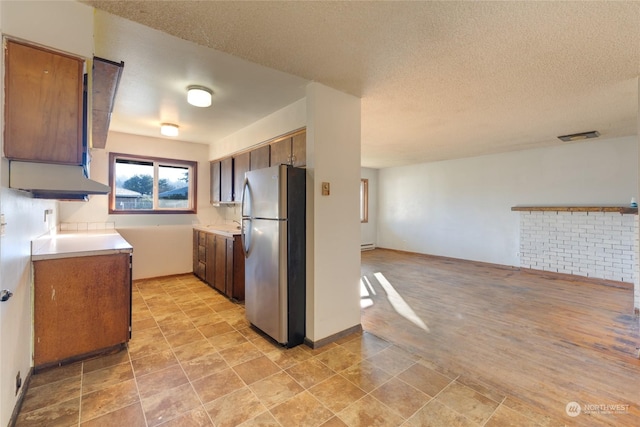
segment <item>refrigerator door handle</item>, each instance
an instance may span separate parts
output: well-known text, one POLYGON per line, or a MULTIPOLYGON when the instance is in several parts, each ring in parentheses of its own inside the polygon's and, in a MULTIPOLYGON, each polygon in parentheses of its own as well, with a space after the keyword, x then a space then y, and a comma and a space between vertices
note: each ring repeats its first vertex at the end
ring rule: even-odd
POLYGON ((245 204, 250 202, 250 196, 248 196, 249 184, 248 179, 245 177, 243 184, 241 199, 241 237, 242 247, 245 258, 248 258, 249 254, 249 249, 250 239, 247 239, 246 232, 245 221, 250 221, 250 219, 245 216, 245 204))
POLYGON ((249 202, 251 196, 247 197, 247 191, 249 188, 249 183, 247 178, 245 177, 243 184, 243 187, 241 197, 241 217, 245 218, 245 204, 249 202))
POLYGON ((246 235, 246 231, 245 222, 249 222, 252 220, 249 218, 242 218, 241 223, 241 237, 242 247, 245 258, 248 258, 249 254, 249 251, 250 239, 247 239, 246 235))

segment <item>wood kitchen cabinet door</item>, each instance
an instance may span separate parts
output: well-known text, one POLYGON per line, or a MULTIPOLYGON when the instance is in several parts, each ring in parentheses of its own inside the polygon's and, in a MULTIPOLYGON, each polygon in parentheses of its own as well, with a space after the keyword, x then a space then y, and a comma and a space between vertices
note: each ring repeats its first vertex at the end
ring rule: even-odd
POLYGON ((287 137, 278 141, 276 141, 270 144, 270 165, 274 166, 282 164, 289 164, 291 156, 291 137, 287 137))
POLYGON ((255 149, 250 152, 250 170, 254 170, 259 169, 266 168, 270 166, 270 145, 266 145, 255 149))
POLYGON ((306 166, 306 132, 300 132, 293 135, 274 142, 270 144, 271 155, 270 153, 271 166, 282 164, 289 164, 298 167, 306 166))
POLYGON ((234 191, 234 196, 233 201, 240 202, 242 198, 243 185, 246 171, 247 173, 250 169, 250 152, 246 152, 241 154, 234 156, 233 160, 234 164, 233 166, 234 174, 234 183, 233 187, 234 191))
POLYGON ((224 236, 216 234, 212 234, 215 238, 215 254, 214 277, 214 288, 225 294, 226 294, 227 285, 226 278, 227 255, 226 244, 226 239, 224 236))
POLYGON ((84 355, 87 355, 128 342, 130 330, 131 298, 130 253, 89 256, 34 261, 34 364, 36 368, 49 366, 84 355))
POLYGON ((216 287, 214 286, 215 278, 215 235, 211 233, 207 233, 200 231, 201 234, 205 235, 206 241, 206 259, 205 276, 201 278, 211 286, 216 287))
POLYGON ((232 287, 231 298, 237 301, 243 301, 245 298, 245 257, 242 248, 241 236, 234 236, 234 238, 229 238, 227 242, 227 256, 232 258, 232 264, 227 263, 227 268, 233 269, 233 274, 231 279, 232 287))
POLYGON ((210 164, 210 204, 219 203, 221 200, 221 161, 212 161, 210 164))
POLYGON ((55 163, 81 165, 83 154, 83 92, 84 88, 82 59, 13 41, 7 40, 5 52, 5 106, 4 155, 9 159, 55 163))
POLYGON ((230 157, 220 160, 220 172, 221 176, 220 181, 220 202, 233 202, 233 159, 230 157))
POLYGON ((226 278, 225 278, 227 285, 225 294, 230 298, 234 298, 234 270, 233 266, 234 262, 234 255, 233 250, 234 246, 234 242, 233 238, 225 238, 225 247, 226 259, 225 272, 226 278))
POLYGON ((306 166, 306 131, 301 133, 297 134, 292 137, 292 145, 291 164, 295 167, 301 167, 306 166))

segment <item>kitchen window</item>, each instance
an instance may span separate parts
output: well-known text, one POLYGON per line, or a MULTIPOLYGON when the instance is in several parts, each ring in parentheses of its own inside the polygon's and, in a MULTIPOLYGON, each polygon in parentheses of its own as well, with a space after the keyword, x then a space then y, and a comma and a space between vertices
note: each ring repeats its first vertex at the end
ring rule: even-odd
POLYGON ((361 223, 368 223, 368 179, 361 179, 360 186, 360 219, 361 223))
POLYGON ((110 153, 109 179, 111 190, 109 197, 109 214, 135 214, 196 213, 196 176, 197 162, 121 154, 115 153, 110 153))

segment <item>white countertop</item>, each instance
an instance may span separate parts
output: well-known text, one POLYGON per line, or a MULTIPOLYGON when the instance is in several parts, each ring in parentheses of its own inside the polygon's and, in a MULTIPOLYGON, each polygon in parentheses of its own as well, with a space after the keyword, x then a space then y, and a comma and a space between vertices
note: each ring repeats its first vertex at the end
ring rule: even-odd
POLYGON ((224 224, 202 225, 193 225, 194 229, 211 233, 221 234, 227 237, 232 237, 241 234, 241 231, 236 223, 230 224, 224 224))
POLYGON ((60 258, 114 254, 121 253, 131 253, 134 249, 116 230, 101 230, 99 231, 89 231, 59 232, 40 237, 32 241, 31 257, 32 261, 60 258))

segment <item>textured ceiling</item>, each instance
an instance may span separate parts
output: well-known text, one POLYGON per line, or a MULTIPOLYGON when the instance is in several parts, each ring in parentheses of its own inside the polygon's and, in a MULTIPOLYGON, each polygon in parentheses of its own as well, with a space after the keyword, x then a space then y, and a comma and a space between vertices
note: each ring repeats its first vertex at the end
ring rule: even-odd
MULTIPOLYGON (((304 95, 305 81, 316 81, 362 98, 362 166, 383 167, 471 156, 558 144, 557 135, 596 130, 604 137, 637 135, 638 79, 640 72, 640 2, 506 2, 346 1, 342 2, 276 1, 84 1, 94 7, 194 43, 181 42, 152 31, 153 36, 171 48, 154 50, 142 45, 143 35, 103 44, 106 51, 117 56, 117 47, 130 49, 125 63, 138 60, 130 54, 168 56, 183 49, 190 55, 177 57, 200 70, 225 70, 225 80, 218 80, 218 75, 194 75, 224 92, 228 85, 239 88, 249 85, 258 105, 247 104, 247 96, 219 100, 218 111, 229 120, 204 141, 201 134, 194 133, 193 142, 210 142, 245 125, 246 121, 283 106, 304 95), (232 65, 243 72, 229 73, 232 65)), ((171 81, 163 68, 146 70, 153 79, 171 81)), ((203 116, 181 114, 187 127, 197 127, 203 116)), ((115 37, 105 22, 103 35, 97 34, 96 45, 104 36, 115 37)), ((142 74, 129 82, 128 87, 144 86, 142 74)), ((146 99, 139 94, 126 102, 133 103, 146 99)), ((149 95, 161 104, 162 94, 149 95)), ((117 98, 127 98, 123 86, 117 98)), ((112 123, 118 128, 117 109, 112 123)))

